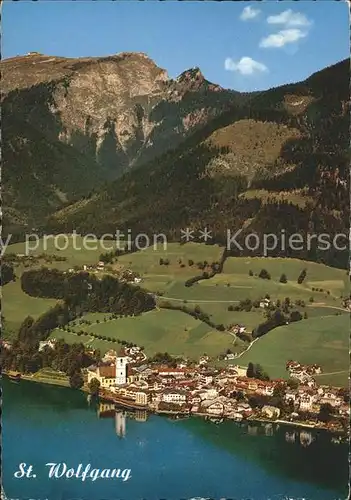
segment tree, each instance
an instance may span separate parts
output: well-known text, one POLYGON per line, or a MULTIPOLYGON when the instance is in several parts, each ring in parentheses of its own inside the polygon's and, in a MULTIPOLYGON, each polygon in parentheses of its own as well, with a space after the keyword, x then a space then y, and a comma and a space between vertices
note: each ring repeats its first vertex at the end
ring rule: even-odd
POLYGON ((282 383, 278 383, 274 388, 273 392, 273 396, 280 399, 281 401, 284 397, 285 393, 285 385, 282 383))
POLYGON ((254 366, 252 362, 249 362, 248 364, 247 373, 246 371, 246 376, 250 378, 254 378, 255 377, 255 373, 254 366))
POLYGON ((305 269, 303 269, 300 274, 297 281, 298 284, 302 284, 305 279, 307 275, 307 270, 305 269))
POLYGON ((69 380, 70 384, 71 387, 75 389, 79 389, 83 386, 84 382, 84 379, 82 375, 81 371, 76 371, 71 375, 69 380))
POLYGON ((237 401, 241 401, 245 400, 245 397, 243 392, 242 391, 238 391, 238 394, 237 392, 236 397, 237 401))
POLYGON ((249 276, 253 276, 253 271, 251 270, 249 270, 249 276))
POLYGON ((280 278, 280 282, 283 283, 287 283, 287 278, 285 274, 283 273, 280 278))
POLYGON ((300 312, 298 311, 292 311, 290 315, 290 322, 294 322, 302 320, 302 316, 300 312))
POLYGON ((259 274, 259 278, 263 279, 267 279, 270 280, 271 278, 271 277, 267 270, 266 269, 262 269, 259 274))
POLYGON ((263 369, 263 368, 260 364, 256 364, 255 366, 254 364, 254 374, 255 378, 262 380, 267 381, 270 379, 268 375, 263 369))
POLYGON ((97 396, 99 393, 100 386, 100 382, 97 378, 93 378, 88 385, 90 392, 92 395, 97 396))
POLYGON ((327 422, 331 420, 332 416, 333 410, 332 406, 328 403, 325 403, 321 405, 319 415, 319 420, 321 420, 323 422, 327 422))
POLYGON ((289 379, 287 382, 288 387, 291 389, 297 389, 297 388, 299 384, 299 382, 295 379, 289 379))

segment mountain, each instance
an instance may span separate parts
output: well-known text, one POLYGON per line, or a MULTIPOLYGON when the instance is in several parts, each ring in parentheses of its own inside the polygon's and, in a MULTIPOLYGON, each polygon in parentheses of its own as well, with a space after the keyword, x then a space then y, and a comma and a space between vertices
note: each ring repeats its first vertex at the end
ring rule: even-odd
MULTIPOLYGON (((304 81, 258 92, 243 93, 227 90, 207 81, 198 68, 187 70, 173 81, 144 54, 124 53, 106 58, 64 59, 35 54, 2 62, 3 79, 4 165, 5 231, 15 224, 17 229, 32 223, 53 232, 78 230, 83 233, 114 233, 116 229, 153 233, 162 232, 179 240, 181 228, 211 228, 214 242, 226 244, 226 229, 243 230, 241 238, 253 232, 260 234, 285 230, 287 234, 299 233, 305 237, 312 232, 348 233, 349 195, 349 135, 350 113, 349 86, 349 59, 319 71, 304 81)), ((294 255, 345 267, 348 253, 331 250, 322 253, 313 244, 294 255)), ((274 255, 289 255, 289 250, 277 249, 274 255)), ((261 247, 248 254, 263 252, 261 247)))
MULTIPOLYGON (((207 227, 213 231, 213 242, 226 244, 226 228, 243 229, 242 239, 250 233, 255 232, 262 236, 265 232, 278 234, 283 228, 287 235, 297 233, 303 235, 306 241, 308 233, 348 233, 349 215, 349 135, 350 113, 349 90, 349 61, 343 61, 313 75, 305 81, 245 96, 240 106, 234 101, 228 109, 209 121, 180 144, 157 158, 127 172, 119 179, 93 195, 59 211, 49 220, 48 227, 54 231, 72 231, 103 233, 129 229, 134 232, 165 233, 171 238, 180 238, 180 228, 189 227, 195 229, 207 227)), ((324 262, 334 265, 346 266, 348 252, 320 251, 313 242, 299 252, 278 248, 273 255, 290 255, 324 262)), ((236 249, 236 253, 255 253, 249 250, 242 252, 236 249)), ((255 252, 262 252, 261 245, 255 252)))
POLYGON ((168 79, 168 74, 143 53, 122 53, 108 57, 71 59, 31 53, 5 60, 0 63, 2 78, 3 153, 4 165, 4 224, 9 231, 42 223, 47 215, 95 190, 105 182, 117 178, 134 166, 142 164, 180 143, 195 131, 226 109, 233 102, 244 99, 239 93, 225 90, 207 81, 197 67, 186 71, 175 80, 168 79))

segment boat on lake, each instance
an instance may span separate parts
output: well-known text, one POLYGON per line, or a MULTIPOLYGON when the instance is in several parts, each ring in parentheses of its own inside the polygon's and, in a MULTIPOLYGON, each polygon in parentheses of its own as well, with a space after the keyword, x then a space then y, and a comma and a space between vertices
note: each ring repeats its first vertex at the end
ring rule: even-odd
POLYGON ((18 382, 21 378, 21 373, 16 371, 11 371, 7 372, 7 375, 10 380, 18 382))

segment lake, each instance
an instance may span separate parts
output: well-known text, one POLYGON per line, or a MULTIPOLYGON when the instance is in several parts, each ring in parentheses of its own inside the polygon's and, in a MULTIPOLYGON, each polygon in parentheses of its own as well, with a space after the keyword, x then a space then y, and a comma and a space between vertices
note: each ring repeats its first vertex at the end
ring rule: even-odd
POLYGON ((3 379, 3 452, 3 486, 8 499, 28 500, 178 500, 199 497, 216 499, 275 500, 284 499, 327 500, 346 499, 348 490, 348 445, 331 443, 331 435, 323 431, 313 432, 272 424, 241 424, 228 421, 218 424, 195 417, 179 421, 142 412, 130 413, 116 411, 108 405, 89 403, 85 394, 74 390, 22 381, 17 384, 3 379), (131 469, 131 475, 127 482, 119 478, 84 480, 74 477, 48 478, 48 463, 66 463, 68 468, 86 467, 89 463, 93 469, 131 469), (20 463, 31 464, 36 477, 28 479, 14 477, 20 463))

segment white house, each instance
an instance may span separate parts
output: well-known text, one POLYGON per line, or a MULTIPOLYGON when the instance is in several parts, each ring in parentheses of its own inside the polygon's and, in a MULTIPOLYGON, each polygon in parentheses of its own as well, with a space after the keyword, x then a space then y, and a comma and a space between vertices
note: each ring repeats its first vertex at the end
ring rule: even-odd
POLYGON ((274 406, 266 405, 262 407, 262 413, 269 418, 279 418, 280 414, 280 409, 274 406))
POLYGON ((184 404, 187 400, 187 394, 185 391, 173 389, 168 389, 170 390, 165 390, 162 395, 162 401, 166 403, 184 404))
POLYGON ((208 388, 210 389, 202 390, 199 394, 202 400, 209 399, 213 399, 217 397, 218 396, 218 392, 217 390, 213 388, 208 388))
POLYGON ((224 411, 224 405, 221 401, 217 400, 206 400, 202 402, 201 406, 204 411, 209 414, 220 416, 218 415, 223 415, 224 411))
POLYGON ((136 404, 144 405, 146 406, 150 400, 150 393, 146 391, 138 391, 137 393, 136 391, 135 400, 136 404))
POLYGON ((212 383, 213 381, 213 375, 209 373, 205 373, 200 375, 200 383, 204 385, 207 385, 212 383))
POLYGON ((309 411, 312 409, 313 403, 313 399, 314 399, 312 395, 308 394, 304 393, 306 394, 302 394, 300 398, 300 407, 299 405, 300 410, 305 411, 309 411))
POLYGON ((39 349, 37 350, 42 351, 45 347, 49 347, 50 349, 54 349, 56 343, 56 339, 49 339, 51 340, 41 341, 39 343, 39 349))

